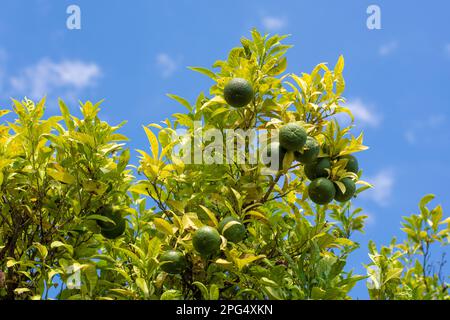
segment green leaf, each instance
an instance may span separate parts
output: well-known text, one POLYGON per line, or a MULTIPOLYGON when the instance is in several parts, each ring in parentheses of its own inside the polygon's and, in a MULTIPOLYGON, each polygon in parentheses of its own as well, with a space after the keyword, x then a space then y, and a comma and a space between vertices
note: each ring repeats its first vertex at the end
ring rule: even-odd
POLYGON ((420 200, 419 205, 420 210, 425 217, 427 216, 428 210, 426 207, 427 204, 432 201, 435 197, 435 195, 433 194, 430 194, 426 195, 420 200))
POLYGON ((188 67, 188 69, 198 72, 207 76, 211 78, 212 79, 216 79, 216 74, 208 69, 201 67, 188 67))
POLYGON ((89 284, 89 291, 91 295, 92 295, 97 285, 98 280, 98 276, 97 271, 94 265, 90 264, 84 270, 84 272, 89 284))
POLYGON ((47 257, 48 253, 48 251, 46 247, 41 244, 37 242, 34 242, 33 244, 38 250, 42 259, 45 259, 47 257))
POLYGON ((202 294, 203 298, 203 299, 208 300, 209 298, 209 292, 206 286, 202 283, 198 281, 196 281, 192 283, 192 284, 198 287, 202 294))
POLYGON ((399 278, 401 276, 403 269, 404 268, 394 268, 390 270, 389 271, 385 278, 384 283, 386 283, 390 280, 395 278, 399 278))
POLYGON ((216 218, 214 213, 206 207, 202 205, 199 206, 205 211, 205 212, 208 216, 211 221, 214 225, 215 226, 217 227, 218 226, 218 222, 217 218, 216 218))
POLYGON ((76 178, 70 174, 66 172, 56 170, 56 169, 47 168, 47 172, 51 177, 60 182, 67 184, 73 184, 76 182, 76 178))
POLYGON ((173 235, 174 234, 173 227, 170 223, 163 219, 159 218, 154 218, 153 221, 155 225, 156 228, 160 231, 169 235, 173 235))
POLYGON ((171 289, 166 291, 161 295, 160 300, 183 300, 183 296, 181 292, 177 290, 171 289))
POLYGON ((10 268, 16 265, 16 264, 20 264, 20 261, 16 261, 13 259, 9 259, 6 264, 7 268, 10 268))
POLYGON ((11 112, 11 110, 3 109, 4 110, 0 110, 0 117, 1 117, 11 112))
POLYGON ((109 223, 115 224, 115 222, 111 219, 105 216, 100 215, 96 214, 94 214, 92 215, 86 216, 85 220, 97 220, 109 223))
POLYGON ((158 159, 159 146, 158 141, 154 133, 148 128, 144 126, 143 128, 144 128, 146 134, 151 147, 152 153, 154 159, 158 159))
POLYGON ((159 253, 161 248, 161 244, 162 244, 160 239, 156 237, 155 237, 151 239, 148 244, 147 254, 147 258, 155 258, 157 257, 159 253))
POLYGON ((210 287, 210 292, 209 299, 212 300, 218 300, 219 298, 219 289, 217 285, 216 284, 212 284, 210 287))
POLYGON ((278 283, 276 283, 276 282, 272 280, 267 278, 268 277, 262 277, 260 280, 261 284, 265 285, 266 286, 275 287, 279 287, 278 283))
POLYGON ((141 278, 137 278, 136 280, 136 284, 140 290, 144 293, 145 298, 148 298, 149 296, 149 290, 146 282, 145 279, 141 278))
POLYGON ((337 74, 341 74, 343 72, 344 66, 344 59, 342 55, 340 55, 334 69, 334 73, 337 74))
POLYGON ((346 188, 344 184, 345 183, 343 183, 339 181, 334 181, 334 182, 338 187, 343 194, 346 192, 346 188))
POLYGON ((324 298, 325 294, 326 296, 326 291, 318 287, 313 287, 311 293, 311 298, 316 300, 324 298))
POLYGON ((192 107, 189 102, 185 99, 176 95, 172 94, 167 94, 167 96, 178 102, 182 105, 187 108, 189 112, 192 112, 192 107))
POLYGON ((55 248, 64 247, 72 256, 73 252, 73 247, 71 245, 63 243, 64 242, 58 241, 53 241, 50 246, 51 248, 55 248))
POLYGON ((31 292, 31 290, 27 288, 16 288, 14 291, 14 293, 19 295, 24 293, 27 292, 31 292))
POLYGON ((262 288, 264 292, 270 298, 268 299, 275 300, 283 300, 283 298, 281 294, 280 295, 280 290, 277 288, 266 286, 264 287, 262 287, 262 288))
POLYGON ((242 259, 238 258, 235 258, 234 261, 238 269, 241 270, 248 265, 253 262, 264 258, 267 256, 263 255, 260 255, 256 256, 252 255, 250 256, 242 259))
POLYGON ((106 184, 100 181, 95 181, 90 179, 82 182, 82 185, 85 191, 90 192, 91 192, 97 195, 101 195, 104 194, 104 193, 108 187, 106 184))
POLYGON ((268 74, 274 76, 279 75, 285 71, 287 67, 287 61, 286 57, 284 57, 280 59, 275 66, 268 71, 268 74))
POLYGON ((68 129, 70 131, 74 129, 74 123, 70 116, 70 113, 68 108, 62 99, 58 99, 58 101, 61 113, 68 129))

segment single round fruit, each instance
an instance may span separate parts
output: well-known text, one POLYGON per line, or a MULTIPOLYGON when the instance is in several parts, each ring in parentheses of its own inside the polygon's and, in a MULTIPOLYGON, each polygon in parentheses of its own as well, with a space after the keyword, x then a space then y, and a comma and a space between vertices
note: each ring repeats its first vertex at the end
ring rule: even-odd
POLYGON ((320 151, 320 147, 317 141, 317 140, 312 137, 308 136, 304 147, 302 151, 297 151, 295 152, 295 156, 296 160, 304 164, 311 163, 315 160, 316 160, 318 156, 320 151))
POLYGON ((234 242, 236 243, 241 241, 245 238, 246 234, 246 229, 244 225, 237 219, 233 217, 229 216, 223 219, 219 224, 218 229, 221 234, 229 241, 234 242))
POLYGON ((106 238, 110 239, 114 239, 122 235, 124 232, 126 228, 126 220, 122 217, 118 218, 114 218, 116 225, 110 228, 104 227, 101 228, 101 234, 106 238))
POLYGON ((279 142, 271 142, 262 150, 261 157, 262 163, 267 166, 271 166, 276 170, 280 170, 282 167, 284 156, 285 156, 287 151, 282 147, 281 147, 279 142), (275 162, 278 161, 278 163, 275 162))
POLYGON ((358 173, 359 168, 357 159, 352 155, 345 155, 339 158, 340 159, 347 159, 348 161, 346 167, 345 166, 346 171, 356 173, 358 173))
POLYGON ((338 182, 340 182, 344 184, 345 188, 345 193, 342 193, 341 188, 340 190, 339 186, 335 185, 335 189, 336 191, 334 199, 340 202, 345 202, 351 199, 356 191, 356 187, 355 183, 352 179, 348 178, 343 178, 343 179, 338 182))
POLYGON ((161 264, 160 268, 164 271, 171 274, 179 274, 183 272, 186 268, 187 265, 185 257, 180 251, 173 250, 169 250, 162 253, 159 260, 161 264))
POLYGON ((225 85, 224 92, 224 97, 227 103, 233 107, 239 108, 245 106, 252 101, 254 95, 252 86, 248 80, 241 78, 233 78, 225 85))
POLYGON ((328 177, 330 173, 331 169, 331 162, 329 158, 319 158, 317 159, 311 163, 305 164, 304 169, 305 174, 309 180, 313 180, 317 178, 324 177, 328 177))
MULTIPOLYGON (((96 214, 99 215, 109 218, 112 220, 114 220, 113 218, 114 214, 114 210, 112 206, 108 205, 104 206, 103 206, 97 210, 96 214)), ((115 225, 110 222, 103 221, 101 220, 97 220, 97 223, 100 227, 105 228, 111 228, 115 225)))
POLYGON ((314 203, 323 205, 328 203, 332 201, 335 196, 336 191, 333 182, 328 179, 324 178, 317 178, 310 183, 308 187, 308 193, 309 197, 314 203))
POLYGON ((215 228, 208 226, 203 226, 196 230, 193 236, 192 240, 194 248, 202 255, 209 255, 215 253, 220 250, 221 240, 220 234, 215 228))
POLYGON ((284 148, 289 151, 297 151, 301 150, 304 146, 306 142, 307 138, 307 134, 305 130, 299 125, 295 123, 288 123, 280 128, 279 133, 279 139, 280 145, 284 148))

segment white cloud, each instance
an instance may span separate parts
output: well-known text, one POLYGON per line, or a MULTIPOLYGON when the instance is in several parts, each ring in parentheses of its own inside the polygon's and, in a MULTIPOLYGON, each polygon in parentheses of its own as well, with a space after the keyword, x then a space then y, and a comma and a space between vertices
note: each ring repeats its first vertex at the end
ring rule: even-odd
POLYGON ((382 117, 379 113, 377 113, 373 107, 368 105, 358 98, 348 101, 345 106, 350 109, 354 116, 356 123, 363 125, 367 125, 372 127, 376 127, 380 125, 382 117))
POLYGON ((445 124, 447 119, 446 115, 442 114, 431 114, 426 118, 419 121, 415 121, 415 122, 409 125, 409 129, 404 133, 404 137, 409 144, 414 144, 418 142, 419 138, 427 138, 423 136, 423 132, 429 132, 438 128, 445 124), (417 132, 421 133, 418 137, 417 132))
POLYGON ((156 64, 160 71, 161 75, 163 78, 167 78, 171 76, 178 68, 178 64, 175 60, 175 59, 170 56, 166 53, 161 53, 157 55, 156 60, 156 64))
POLYGON ((361 197, 372 200, 381 206, 386 206, 389 204, 392 193, 395 180, 393 170, 389 169, 383 169, 373 176, 366 177, 365 180, 372 184, 374 187, 365 191, 361 193, 361 197))
POLYGON ((73 95, 86 88, 94 86, 101 74, 100 67, 94 63, 88 63, 78 60, 66 60, 59 62, 55 62, 48 58, 44 58, 34 65, 29 66, 25 68, 16 76, 10 77, 10 89, 14 95, 18 94, 22 94, 34 99, 38 99, 46 95, 50 95, 56 91, 59 95, 73 95))
POLYGON ((380 46, 378 51, 379 55, 384 56, 390 55, 391 54, 395 51, 396 51, 398 47, 398 43, 395 41, 391 41, 380 46))
POLYGON ((261 21, 264 28, 269 31, 277 31, 283 29, 287 24, 287 19, 285 18, 276 17, 272 16, 264 16, 261 21))
POLYGON ((445 54, 449 57, 450 57, 450 43, 447 43, 444 47, 445 54))
POLYGON ((417 140, 415 132, 412 130, 408 130, 404 133, 404 137, 409 144, 415 144, 417 140))

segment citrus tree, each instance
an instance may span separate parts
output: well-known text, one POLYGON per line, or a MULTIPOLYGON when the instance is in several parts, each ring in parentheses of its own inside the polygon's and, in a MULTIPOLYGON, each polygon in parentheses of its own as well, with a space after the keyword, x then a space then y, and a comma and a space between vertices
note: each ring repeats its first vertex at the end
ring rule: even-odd
MULTIPOLYGON (((127 167, 129 154, 118 141, 126 139, 116 132, 121 126, 113 127, 98 119, 99 104, 86 103, 81 106, 82 118, 70 116, 64 102, 60 103, 62 115, 43 119, 45 99, 36 104, 26 98, 22 103, 13 99, 16 121, 1 125, 0 168, 0 198, 0 244, 1 296, 9 299, 27 297, 47 298, 56 275, 63 283, 73 273, 83 269, 82 290, 75 290, 81 298, 96 289, 98 264, 92 262, 106 238, 100 234, 101 229, 96 222, 113 223, 109 219, 97 214, 98 209, 108 205, 127 210, 131 202, 127 194, 132 177, 127 167)), ((61 298, 72 296, 73 292, 61 286, 61 298)), ((9 111, 1 111, 4 116, 9 111)))
POLYGON ((286 73, 287 63, 285 55, 290 46, 282 43, 286 36, 264 36, 253 29, 250 39, 241 38, 241 46, 231 50, 226 60, 216 61, 212 70, 201 67, 190 68, 210 78, 213 83, 208 94, 200 93, 193 103, 173 94, 168 95, 185 108, 187 112, 175 114, 161 122, 143 126, 150 145, 141 151, 138 166, 129 165, 130 154, 122 142, 127 138, 117 132, 121 125, 111 126, 98 118, 100 103, 81 103, 82 119, 71 115, 67 106, 60 100, 61 115, 43 119, 45 99, 35 104, 27 99, 21 102, 13 100, 17 119, 0 126, 0 220, 0 298, 12 299, 350 299, 349 293, 356 283, 367 278, 370 297, 376 299, 449 299, 446 282, 442 272, 429 269, 431 244, 448 245, 450 221, 443 218, 440 205, 431 211, 425 207, 431 196, 425 197, 420 206, 422 214, 405 219, 406 242, 383 247, 379 252, 372 242, 369 247, 371 263, 367 265, 368 276, 355 274, 346 265, 348 256, 360 245, 352 240, 353 233, 363 231, 366 216, 363 210, 352 206, 351 200, 372 186, 363 180, 356 154, 367 149, 363 144, 363 135, 352 135, 353 117, 342 96, 345 86, 343 75, 344 59, 340 56, 333 68, 322 62, 309 73, 286 73), (345 112, 352 120, 352 125, 342 128, 335 116, 345 112))
POLYGON ((357 161, 353 154, 367 148, 362 144, 363 136, 351 136, 350 127, 342 128, 332 117, 344 111, 351 116, 351 112, 342 105, 344 100, 341 96, 345 86, 343 76, 344 61, 341 56, 332 70, 322 62, 309 73, 298 75, 284 73, 287 65, 285 53, 289 46, 281 43, 285 36, 263 36, 253 30, 251 39, 241 38, 241 47, 232 49, 227 59, 214 64, 216 72, 198 67, 191 68, 213 79, 210 96, 200 93, 194 105, 179 96, 169 95, 188 109, 186 113, 179 113, 159 124, 152 124, 145 128, 151 147, 151 154, 142 151, 138 171, 145 178, 130 188, 131 193, 150 197, 157 206, 148 219, 156 237, 152 239, 162 252, 175 250, 170 269, 184 265, 183 272, 155 273, 153 278, 147 274, 143 286, 149 295, 194 298, 299 299, 316 298, 345 299, 355 283, 363 277, 344 270, 347 256, 359 246, 349 238, 354 231, 361 231, 366 216, 352 209, 348 200, 368 187, 361 179, 357 161), (271 159, 280 161, 268 170, 265 161, 250 162, 255 150, 246 145, 251 131, 271 130, 278 132, 278 139, 265 144, 271 159), (225 147, 241 145, 232 155, 221 150, 207 134, 213 129, 225 147), (208 155, 215 159, 209 164, 204 164, 208 155), (234 132, 231 140, 225 133, 234 132), (181 144, 180 152, 173 152, 181 144), (158 130, 156 136, 150 128, 158 130))

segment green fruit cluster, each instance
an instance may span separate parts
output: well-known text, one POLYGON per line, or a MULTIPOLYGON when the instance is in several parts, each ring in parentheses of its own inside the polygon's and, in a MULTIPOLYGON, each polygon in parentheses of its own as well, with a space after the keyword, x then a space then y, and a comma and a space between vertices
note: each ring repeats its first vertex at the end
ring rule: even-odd
MULTIPOLYGON (((193 233, 192 242, 194 248, 201 256, 206 257, 212 256, 219 252, 222 241, 221 234, 230 242, 238 243, 246 237, 246 228, 238 219, 228 216, 221 220, 217 229, 209 226, 203 226, 199 228, 193 233)), ((161 254, 159 259, 161 271, 162 270, 170 274, 182 274, 187 267, 187 261, 185 256, 182 252, 175 250, 168 250, 161 254)))
POLYGON ((98 220, 97 224, 99 225, 101 230, 101 234, 106 238, 111 239, 115 239, 121 236, 124 232, 126 228, 126 221, 123 217, 122 211, 114 209, 112 206, 104 206, 98 210, 97 214, 108 218, 114 222, 98 220))
MULTIPOLYGON (((331 158, 326 157, 322 158, 319 158, 312 162, 305 165, 304 168, 304 172, 306 176, 311 182, 308 187, 308 195, 312 201, 318 204, 326 204, 330 202, 334 199, 340 202, 345 202, 350 200, 354 196, 356 189, 355 183, 351 178, 345 177, 333 182, 330 178, 329 180, 332 166, 331 158)), ((345 155, 337 159, 338 161, 342 159, 348 160, 344 169, 348 172, 357 173, 359 169, 357 159, 351 155, 345 155)))
MULTIPOLYGON (((273 141, 269 146, 270 150, 278 152, 280 167, 287 152, 294 152, 295 160, 303 165, 305 175, 311 182, 308 188, 308 194, 310 199, 317 204, 326 204, 334 200, 341 202, 345 202, 349 200, 354 196, 356 189, 355 183, 351 178, 345 177, 336 181, 331 180, 332 159, 329 154, 330 148, 325 144, 321 146, 315 138, 307 135, 306 131, 298 123, 289 123, 280 127, 279 134, 279 143, 273 141), (326 156, 319 157, 321 150, 326 156)), ((358 162, 356 158, 352 155, 344 155, 334 160, 346 160, 345 171, 357 174, 359 169, 358 162)))

